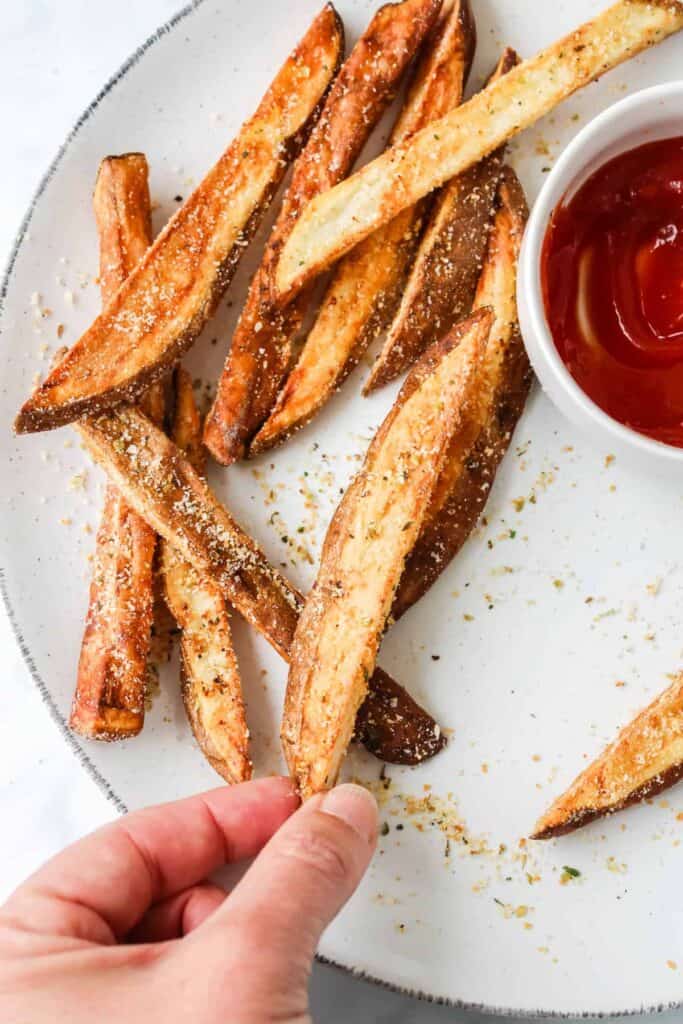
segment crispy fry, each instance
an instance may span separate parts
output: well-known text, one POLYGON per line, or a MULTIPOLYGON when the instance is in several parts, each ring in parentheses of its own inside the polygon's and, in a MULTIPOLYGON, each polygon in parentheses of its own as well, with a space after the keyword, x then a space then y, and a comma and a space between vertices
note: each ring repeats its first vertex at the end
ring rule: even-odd
POLYGON ((127 153, 122 155, 105 157, 99 165, 93 196, 93 206, 99 238, 99 282, 103 304, 107 304, 148 250, 152 238, 151 205, 148 180, 149 170, 145 155, 141 153, 127 153))
POLYGON ((651 797, 674 784, 683 777, 683 674, 679 674, 671 686, 635 717, 593 763, 582 772, 566 792, 558 798, 536 824, 532 839, 547 839, 571 832, 594 820, 651 797))
MULTIPOLYGON (((124 406, 86 419, 78 427, 89 451, 140 515, 202 574, 212 577, 230 602, 287 661, 303 598, 268 561, 252 539, 242 531, 173 442, 152 424, 138 409, 124 406)), ((378 668, 371 681, 369 695, 358 716, 358 733, 370 751, 383 760, 413 765, 439 752, 445 741, 435 721, 378 668)))
MULTIPOLYGON (((433 343, 470 312, 486 249, 494 208, 495 195, 502 167, 505 147, 501 148, 449 182, 439 192, 432 209, 395 316, 363 390, 366 395, 403 373, 433 343)), ((495 82, 520 62, 514 50, 506 48, 488 84, 495 82)))
MULTIPOLYGON (((94 568, 69 727, 87 738, 106 740, 124 739, 138 733, 144 725, 144 707, 153 612, 153 564, 156 542, 155 532, 128 505, 114 486, 108 485, 94 556, 94 568)), ((151 241, 151 214, 147 161, 142 153, 105 158, 100 164, 94 194, 94 208, 100 243, 100 285, 104 302, 110 298, 145 252, 151 241)), ((159 420, 163 414, 163 394, 157 385, 146 399, 147 409, 159 420)))
POLYGON ((317 580, 305 604, 294 637, 282 729, 282 738, 289 769, 304 799, 334 785, 352 734, 357 711, 364 700, 380 641, 406 558, 418 535, 433 491, 471 390, 492 323, 492 313, 483 309, 432 348, 409 377, 402 393, 370 445, 363 468, 348 488, 328 529, 317 580))
POLYGON ((156 539, 154 531, 128 506, 114 486, 107 489, 97 542, 86 624, 80 654, 76 687, 69 722, 71 729, 89 739, 110 740, 125 739, 140 732, 144 722, 147 665, 153 609, 152 592, 152 568, 156 539))
POLYGON ((475 294, 474 309, 490 308, 494 314, 494 321, 472 400, 466 409, 436 488, 420 535, 408 558, 392 609, 392 618, 397 619, 427 591, 461 548, 475 526, 488 498, 499 465, 509 446, 514 429, 524 407, 531 381, 531 371, 517 323, 516 291, 517 261, 527 214, 527 206, 521 186, 511 168, 504 168, 498 193, 498 204, 484 265, 475 294))
POLYGON ((173 218, 95 322, 24 405, 14 425, 18 433, 50 429, 120 402, 137 399, 148 385, 162 376, 188 349, 212 313, 292 158, 300 147, 335 72, 343 47, 343 29, 332 6, 327 4, 277 74, 253 117, 243 125, 236 138, 173 218))
POLYGON ((615 66, 683 28, 683 4, 678 0, 620 0, 594 19, 513 70, 509 74, 459 108, 383 154, 325 194, 314 199, 302 213, 282 251, 275 273, 275 291, 280 302, 289 301, 302 287, 357 244, 435 188, 464 171, 555 107, 559 102, 615 66))
MULTIPOLYGON (((213 580, 202 575, 166 541, 162 541, 161 564, 167 602, 182 632, 180 641, 183 700, 189 721, 200 748, 216 771, 229 783, 238 783, 250 779, 252 768, 248 753, 249 734, 246 721, 239 670, 233 646, 228 609, 224 596, 213 580)), ((204 473, 205 456, 201 442, 201 420, 195 403, 191 378, 180 366, 176 372, 176 403, 173 435, 175 442, 198 473, 204 473)))
POLYGON ((245 447, 270 413, 291 360, 292 344, 309 306, 310 292, 301 295, 285 310, 276 309, 270 301, 272 271, 279 253, 307 201, 333 185, 347 175, 371 130, 393 96, 400 77, 437 14, 441 0, 404 0, 384 6, 377 12, 340 71, 328 95, 323 111, 306 147, 295 163, 292 180, 237 326, 205 430, 205 443, 219 463, 228 464, 243 456, 245 447))
POLYGON ((201 416, 195 400, 192 379, 188 372, 179 365, 174 374, 174 389, 175 403, 172 434, 174 442, 198 474, 204 477, 206 466, 206 452, 201 439, 202 429, 201 416))
MULTIPOLYGON (((388 325, 399 301, 400 293, 427 211, 426 200, 422 200, 367 239, 340 262, 327 289, 315 322, 270 416, 252 442, 250 453, 257 453, 275 445, 309 421, 342 383, 375 337, 388 325)), ((405 102, 392 131, 388 145, 394 145, 460 103, 473 55, 476 37, 474 21, 468 0, 449 0, 443 6, 438 20, 423 46, 423 52, 405 102)))

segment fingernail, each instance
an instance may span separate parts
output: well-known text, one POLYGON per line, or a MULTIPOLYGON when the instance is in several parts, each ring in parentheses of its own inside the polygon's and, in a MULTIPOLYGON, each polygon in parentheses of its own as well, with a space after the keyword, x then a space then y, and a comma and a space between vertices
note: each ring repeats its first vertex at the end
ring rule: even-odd
POLYGON ((378 810, 376 801, 373 795, 363 787, 355 784, 343 784, 335 788, 325 795, 320 806, 320 810, 338 818, 346 823, 359 835, 369 843, 375 840, 377 833, 377 822, 378 810))

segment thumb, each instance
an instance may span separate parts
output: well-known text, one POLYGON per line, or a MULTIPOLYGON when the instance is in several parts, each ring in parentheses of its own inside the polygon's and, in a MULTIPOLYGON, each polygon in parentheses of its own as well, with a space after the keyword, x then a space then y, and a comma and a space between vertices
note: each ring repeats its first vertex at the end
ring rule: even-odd
POLYGON ((377 841, 377 805, 373 796, 361 786, 346 784, 308 801, 273 836, 223 906, 194 934, 202 943, 232 949, 247 970, 237 971, 234 955, 230 978, 241 977, 250 991, 242 993, 257 1020, 286 1020, 304 1014, 307 1006, 307 984, 314 954, 321 934, 356 889, 371 859, 377 841), (221 942, 213 942, 220 928, 221 942))

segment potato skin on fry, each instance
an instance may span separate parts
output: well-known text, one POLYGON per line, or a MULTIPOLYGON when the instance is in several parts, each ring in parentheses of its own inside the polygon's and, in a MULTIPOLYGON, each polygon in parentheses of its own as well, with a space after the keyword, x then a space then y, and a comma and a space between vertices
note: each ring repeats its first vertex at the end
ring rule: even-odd
POLYGON ((69 723, 70 729, 89 739, 110 741, 126 739, 139 734, 144 724, 149 645, 153 611, 152 569, 156 542, 156 534, 127 504, 114 486, 108 486, 96 545, 88 608, 69 723))
POLYGON ((242 457, 250 440, 270 414, 284 377, 290 365, 293 339, 301 326, 309 305, 310 293, 302 294, 284 310, 272 303, 272 276, 281 250, 305 204, 348 174, 366 139, 393 96, 412 55, 437 15, 441 0, 404 0, 380 8, 346 60, 331 88, 320 117, 305 148, 294 164, 292 178, 238 323, 205 430, 205 443, 217 461, 227 465, 242 457))
POLYGON ((290 772, 304 799, 334 785, 353 731, 356 714, 366 694, 381 637, 406 558, 420 530, 428 504, 473 385, 492 322, 491 312, 483 309, 428 351, 409 377, 401 395, 373 439, 362 468, 345 493, 327 532, 317 580, 305 603, 294 638, 281 735, 290 772))
MULTIPOLYGON (((400 299, 401 290, 429 207, 428 201, 422 200, 365 240, 340 262, 326 291, 314 324, 266 422, 252 441, 249 454, 256 454, 273 446, 307 423, 341 385, 376 336, 389 324, 400 299)), ((475 46, 476 32, 469 0, 448 0, 422 47, 411 85, 390 137, 389 145, 395 144, 461 102, 475 46)))
MULTIPOLYGON (((121 406, 112 411, 87 418, 77 426, 91 456, 104 469, 129 502, 157 532, 174 546, 199 572, 213 578, 231 605, 266 638, 287 662, 303 598, 267 560, 253 540, 242 531, 174 443, 133 406, 121 406)), ((432 717, 402 692, 394 680, 389 681, 391 716, 386 717, 385 674, 378 671, 373 678, 366 702, 360 712, 358 731, 369 750, 383 761, 414 764, 438 752, 445 741, 432 717)))
POLYGON ((100 255, 99 264, 99 283, 103 304, 108 303, 147 251, 152 240, 151 207, 148 163, 143 152, 106 156, 99 165, 93 196, 93 207, 98 231, 100 255))
POLYGON ((215 308, 261 218, 272 199, 292 157, 300 149, 336 69, 343 47, 343 30, 333 7, 327 4, 313 22, 309 30, 276 75, 256 111, 190 197, 183 204, 102 313, 23 406, 14 425, 18 433, 50 429, 121 402, 136 400, 148 386, 166 373, 194 341, 215 308))
MULTIPOLYGON (((248 752, 249 734, 246 721, 239 669, 233 646, 227 602, 213 580, 201 574, 163 539, 161 565, 166 601, 181 631, 180 644, 182 696, 189 723, 200 748, 211 765, 226 782, 234 784, 251 779, 252 767, 248 752)), ((173 435, 175 441, 198 473, 203 474, 206 454, 201 443, 201 418, 194 399, 192 380, 186 371, 178 367, 175 374, 175 409, 173 435)))
POLYGON ((683 3, 677 0, 618 0, 614 5, 508 73, 504 78, 457 109, 380 156, 307 206, 294 228, 280 256, 275 277, 278 301, 287 302, 306 284, 377 229, 425 195, 474 164, 554 108, 558 103, 612 68, 683 28, 683 3))
POLYGON ((557 799, 536 824, 531 838, 541 840, 563 835, 582 827, 592 821, 608 815, 653 796, 678 782, 683 776, 683 674, 679 674, 670 687, 635 717, 593 763, 581 773, 567 791, 557 799))
MULTIPOLYGON (((156 534, 129 506, 111 483, 107 488, 94 555, 94 564, 87 615, 69 724, 72 730, 87 738, 111 741, 129 738, 140 732, 144 723, 148 661, 154 602, 153 574, 156 534)), ((100 245, 100 286, 104 302, 112 296, 144 254, 151 241, 151 205, 148 184, 148 167, 144 154, 132 153, 103 158, 98 171, 93 200, 100 245)), ((159 421, 163 416, 163 393, 155 386, 145 398, 148 411, 159 421)))
POLYGON ((510 444, 515 427, 524 408, 531 384, 532 374, 517 322, 516 295, 517 262, 528 211, 521 185, 510 168, 503 168, 498 192, 496 212, 484 264, 475 295, 474 308, 491 308, 495 318, 471 401, 466 410, 437 485, 420 535, 408 558, 392 609, 392 618, 397 619, 424 595, 455 556, 468 538, 486 504, 498 468, 510 444))
MULTIPOLYGON (((402 295, 381 350, 364 385, 363 392, 366 396, 407 370, 424 351, 470 312, 485 255, 504 155, 504 146, 449 182, 437 193, 402 295)), ((490 85, 512 69, 520 61, 514 50, 506 47, 489 81, 490 85)))

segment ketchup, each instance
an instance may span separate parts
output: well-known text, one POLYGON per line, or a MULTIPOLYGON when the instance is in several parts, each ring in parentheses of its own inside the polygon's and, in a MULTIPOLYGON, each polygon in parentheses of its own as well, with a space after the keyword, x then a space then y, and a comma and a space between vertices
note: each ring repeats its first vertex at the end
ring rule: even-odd
POLYGON ((609 415, 639 432, 672 445, 683 447, 683 137, 647 143, 614 158, 595 171, 569 200, 560 204, 553 213, 544 240, 541 262, 542 286, 547 320, 560 356, 584 392, 609 415))

